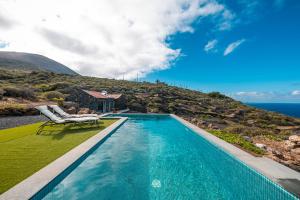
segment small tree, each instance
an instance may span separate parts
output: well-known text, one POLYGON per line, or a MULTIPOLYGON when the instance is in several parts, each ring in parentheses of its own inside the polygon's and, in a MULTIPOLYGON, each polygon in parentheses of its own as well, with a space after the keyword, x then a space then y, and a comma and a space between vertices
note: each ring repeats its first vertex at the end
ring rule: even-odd
POLYGON ((47 99, 50 100, 64 100, 64 95, 61 93, 57 91, 51 91, 49 92, 48 92, 44 94, 47 99))

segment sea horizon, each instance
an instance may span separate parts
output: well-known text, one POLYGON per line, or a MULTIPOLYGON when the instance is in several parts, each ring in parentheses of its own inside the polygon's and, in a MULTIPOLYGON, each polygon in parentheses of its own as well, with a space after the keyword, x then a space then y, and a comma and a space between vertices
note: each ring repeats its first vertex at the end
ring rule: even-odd
POLYGON ((300 103, 275 103, 271 102, 269 103, 249 102, 245 102, 245 104, 251 106, 261 109, 265 110, 279 113, 284 114, 289 116, 294 117, 300 118, 300 103))

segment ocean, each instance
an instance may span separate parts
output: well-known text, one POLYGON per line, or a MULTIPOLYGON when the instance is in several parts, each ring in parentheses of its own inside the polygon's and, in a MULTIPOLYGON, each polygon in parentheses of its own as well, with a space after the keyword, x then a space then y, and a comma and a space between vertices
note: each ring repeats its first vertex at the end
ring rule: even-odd
POLYGON ((270 111, 272 111, 280 113, 291 116, 300 118, 300 103, 247 103, 247 105, 248 105, 262 109, 270 111))

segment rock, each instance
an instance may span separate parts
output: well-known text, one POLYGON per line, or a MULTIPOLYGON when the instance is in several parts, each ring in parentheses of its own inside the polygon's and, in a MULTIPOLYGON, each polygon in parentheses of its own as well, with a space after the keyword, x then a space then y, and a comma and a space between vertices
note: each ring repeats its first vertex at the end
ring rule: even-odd
POLYGON ((297 165, 300 165, 300 148, 296 148, 291 150, 291 155, 294 159, 295 162, 299 164, 297 165))
POLYGON ((296 148, 291 150, 291 154, 298 155, 300 155, 300 148, 296 148))
POLYGON ((66 112, 70 114, 76 114, 76 108, 75 107, 71 107, 67 109, 66 112))
POLYGON ((202 126, 207 124, 207 122, 202 120, 200 120, 197 122, 197 126, 202 126))
POLYGON ((266 149, 266 145, 265 144, 257 143, 254 145, 257 146, 257 147, 262 149, 266 149))
POLYGON ((284 143, 284 149, 289 151, 295 147, 295 143, 289 140, 286 140, 284 143))
POLYGON ((245 114, 245 110, 237 110, 236 109, 235 114, 240 115, 244 115, 245 114))
POLYGON ((241 136, 247 141, 252 142, 252 141, 251 137, 247 136, 241 136))
POLYGON ((209 130, 210 129, 219 130, 220 128, 218 126, 211 123, 208 125, 209 130))
POLYGON ((273 152, 273 149, 271 147, 267 147, 266 150, 269 152, 273 152))
POLYGON ((283 154, 283 158, 285 161, 292 162, 292 156, 289 154, 283 154))
POLYGON ((233 114, 226 115, 226 117, 231 118, 235 118, 236 116, 236 114, 235 113, 231 113, 233 114))
POLYGON ((253 125, 255 122, 255 120, 247 120, 247 123, 251 125, 253 125))
POLYGON ((284 159, 284 158, 283 154, 279 151, 277 150, 273 150, 273 152, 272 152, 274 155, 280 159, 284 159))
POLYGON ((192 123, 196 123, 197 122, 197 118, 193 118, 191 121, 192 123))
POLYGON ((300 136, 296 135, 293 135, 289 137, 289 141, 297 143, 300 143, 300 136))

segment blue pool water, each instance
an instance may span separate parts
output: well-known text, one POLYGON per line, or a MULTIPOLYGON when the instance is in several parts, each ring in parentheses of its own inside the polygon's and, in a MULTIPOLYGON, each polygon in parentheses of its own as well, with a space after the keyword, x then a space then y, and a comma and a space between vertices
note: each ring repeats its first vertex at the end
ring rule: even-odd
POLYGON ((136 115, 130 115, 129 119, 81 162, 69 172, 65 172, 65 175, 61 175, 57 185, 52 183, 53 187, 49 185, 37 195, 34 199, 86 199, 91 200, 95 199, 108 200, 152 200, 161 199, 165 200, 184 199, 201 199, 205 200, 228 199, 268 199, 272 200, 281 199, 295 199, 290 194, 266 178, 260 175, 207 141, 170 116, 136 115))

